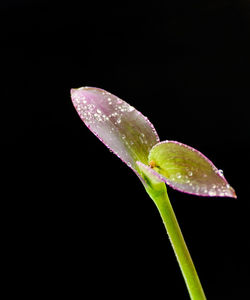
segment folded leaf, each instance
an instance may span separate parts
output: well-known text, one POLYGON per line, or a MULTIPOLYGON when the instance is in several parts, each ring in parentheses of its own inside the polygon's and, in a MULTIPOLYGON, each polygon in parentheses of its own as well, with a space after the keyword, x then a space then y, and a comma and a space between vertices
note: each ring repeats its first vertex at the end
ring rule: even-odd
POLYGON ((72 101, 81 119, 92 132, 112 151, 122 160, 137 173, 138 167, 135 162, 138 160, 146 164, 151 147, 159 142, 159 138, 153 126, 146 117, 141 114, 141 113, 124 101, 104 90, 98 88, 86 87, 77 89, 71 89, 71 95, 72 101))
POLYGON ((160 175, 160 178, 173 188, 183 192, 203 196, 227 196, 236 198, 236 195, 233 189, 228 183, 220 170, 215 167, 212 162, 201 153, 193 148, 183 144, 173 141, 165 141, 157 144, 151 149, 148 161, 154 171, 160 175))

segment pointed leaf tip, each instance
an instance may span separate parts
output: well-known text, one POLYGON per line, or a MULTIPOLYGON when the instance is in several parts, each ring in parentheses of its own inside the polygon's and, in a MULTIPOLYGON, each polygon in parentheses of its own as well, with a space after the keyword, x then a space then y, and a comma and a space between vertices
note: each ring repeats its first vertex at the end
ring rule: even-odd
POLYGON ((153 145, 160 141, 153 126, 145 116, 127 103, 114 95, 100 88, 88 87, 83 87, 78 89, 71 89, 71 96, 74 106, 82 120, 89 129, 112 151, 122 160, 137 173, 137 168, 136 161, 141 161, 147 163, 148 154, 153 145))
POLYGON ((216 168, 210 160, 197 150, 191 147, 181 143, 173 141, 166 141, 156 144, 151 150, 149 156, 149 162, 153 163, 153 170, 160 174, 166 183, 173 188, 186 193, 202 196, 208 196, 231 197, 236 198, 235 192, 226 180, 221 171, 216 168))

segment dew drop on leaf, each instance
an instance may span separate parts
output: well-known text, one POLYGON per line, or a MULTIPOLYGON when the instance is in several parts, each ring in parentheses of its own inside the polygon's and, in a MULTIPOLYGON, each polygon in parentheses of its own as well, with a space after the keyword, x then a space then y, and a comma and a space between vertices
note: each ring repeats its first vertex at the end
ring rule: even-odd
POLYGON ((216 192, 212 190, 210 190, 208 194, 210 195, 208 196, 215 196, 216 194, 216 192))
POLYGON ((219 175, 222 176, 223 176, 223 170, 221 169, 219 169, 218 172, 219 175))

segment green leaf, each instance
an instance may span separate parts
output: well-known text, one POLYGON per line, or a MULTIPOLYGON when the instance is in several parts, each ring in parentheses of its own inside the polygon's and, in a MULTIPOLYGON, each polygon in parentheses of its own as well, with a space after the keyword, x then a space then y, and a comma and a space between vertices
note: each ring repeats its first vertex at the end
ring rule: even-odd
POLYGON ((154 171, 158 173, 165 182, 173 188, 183 192, 203 196, 209 196, 232 197, 236 198, 236 195, 233 189, 228 183, 220 170, 217 169, 210 160, 197 150, 191 147, 175 141, 165 141, 157 144, 152 148, 149 155, 148 162, 154 171))

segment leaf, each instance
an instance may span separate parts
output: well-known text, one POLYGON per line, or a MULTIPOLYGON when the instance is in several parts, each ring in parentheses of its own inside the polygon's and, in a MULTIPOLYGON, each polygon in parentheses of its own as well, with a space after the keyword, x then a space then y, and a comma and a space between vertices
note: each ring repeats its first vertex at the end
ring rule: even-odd
POLYGON ((159 138, 153 126, 146 117, 129 104, 108 92, 99 88, 87 87, 83 87, 78 89, 71 89, 71 95, 72 101, 80 117, 87 127, 112 151, 123 161, 138 174, 138 167, 135 162, 138 160, 146 164, 151 147, 159 142, 159 138))
POLYGON ((156 144, 151 150, 149 156, 149 163, 152 167, 152 169, 160 175, 160 178, 173 188, 186 193, 202 196, 209 196, 232 197, 236 198, 236 195, 233 189, 228 183, 220 170, 215 167, 211 161, 198 151, 191 147, 181 143, 173 141, 166 141, 156 144))

